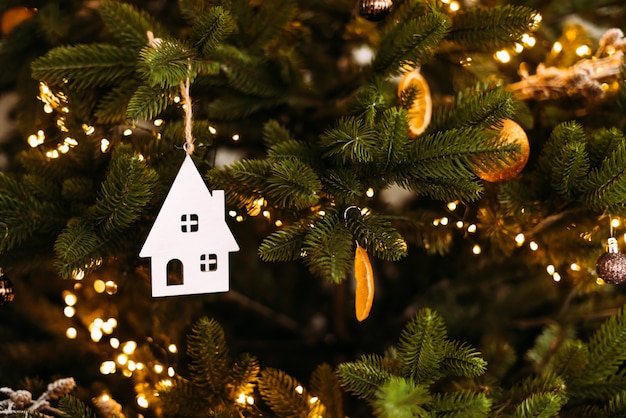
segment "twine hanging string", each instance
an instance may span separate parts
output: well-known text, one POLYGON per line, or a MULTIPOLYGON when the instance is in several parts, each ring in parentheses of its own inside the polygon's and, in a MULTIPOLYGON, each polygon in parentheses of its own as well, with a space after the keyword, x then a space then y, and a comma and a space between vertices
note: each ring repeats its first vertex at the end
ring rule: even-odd
MULTIPOLYGON (((190 77, 188 75, 185 81, 180 81, 180 90, 183 101, 183 108, 185 113, 184 124, 185 143, 182 148, 190 155, 194 152, 194 140, 192 132, 193 120, 192 102, 190 94, 190 77)), ((152 31, 147 31, 148 42, 151 47, 157 49, 161 44, 161 38, 155 38, 152 31)), ((189 75, 191 72, 191 61, 189 59, 187 65, 189 75)))

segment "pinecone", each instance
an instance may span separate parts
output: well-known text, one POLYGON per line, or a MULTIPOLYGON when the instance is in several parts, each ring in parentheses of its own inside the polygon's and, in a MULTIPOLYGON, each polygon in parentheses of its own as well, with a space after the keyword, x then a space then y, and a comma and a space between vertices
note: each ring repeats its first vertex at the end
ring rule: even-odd
POLYGON ((25 390, 19 390, 13 391, 10 395, 10 400, 14 403, 14 407, 21 410, 26 408, 32 401, 32 395, 29 391, 25 390))
POLYGON ((76 387, 76 383, 72 377, 59 379, 49 384, 47 390, 47 399, 58 399, 65 395, 69 393, 76 387))

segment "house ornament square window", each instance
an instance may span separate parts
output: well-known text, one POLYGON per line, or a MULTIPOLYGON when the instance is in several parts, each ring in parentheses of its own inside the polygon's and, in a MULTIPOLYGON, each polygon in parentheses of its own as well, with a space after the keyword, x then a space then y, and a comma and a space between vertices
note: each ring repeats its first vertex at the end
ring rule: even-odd
POLYGON ((181 230, 183 233, 192 232, 197 232, 199 228, 199 218, 197 214, 183 214, 181 217, 181 230))
POLYGON ((215 254, 202 254, 200 257, 200 270, 203 272, 212 271, 216 271, 217 269, 217 255, 215 254))

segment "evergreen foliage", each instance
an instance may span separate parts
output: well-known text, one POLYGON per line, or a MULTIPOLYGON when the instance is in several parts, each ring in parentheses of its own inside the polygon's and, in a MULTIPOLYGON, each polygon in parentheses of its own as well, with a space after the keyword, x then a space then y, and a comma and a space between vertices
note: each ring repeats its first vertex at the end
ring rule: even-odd
MULTIPOLYGON (((238 331, 250 316, 277 321, 272 327, 258 329, 289 349, 289 338, 302 338, 307 349, 330 348, 343 352, 313 370, 308 386, 280 367, 262 368, 254 355, 231 355, 224 328, 215 320, 204 318, 195 323, 187 340, 188 367, 170 380, 155 372, 135 387, 158 386, 158 397, 149 399, 164 416, 189 417, 345 417, 344 389, 377 417, 626 417, 626 312, 620 288, 596 285, 595 262, 613 228, 605 219, 626 215, 626 124, 623 113, 623 77, 602 85, 605 95, 596 101, 525 99, 507 82, 531 76, 490 58, 497 49, 515 50, 515 45, 539 27, 539 14, 528 6, 504 5, 451 8, 448 2, 398 0, 387 18, 374 24, 355 15, 353 2, 244 1, 96 2, 98 7, 68 0, 37 2, 37 13, 2 36, 0 84, 41 99, 36 107, 21 98, 16 108, 18 133, 31 145, 18 144, 10 167, 0 175, 0 265, 12 273, 25 273, 25 284, 51 282, 50 277, 89 278, 72 289, 88 294, 89 317, 71 318, 39 311, 58 295, 27 295, 32 303, 15 310, 27 319, 17 324, 27 340, 15 348, 16 332, 0 326, 0 339, 8 348, 0 364, 15 362, 16 353, 42 355, 53 335, 67 332, 66 318, 83 333, 98 315, 127 314, 135 304, 143 309, 119 333, 148 345, 142 365, 157 364, 162 341, 171 342, 203 309, 218 312, 238 331), (174 301, 141 300, 148 274, 135 256, 179 163, 185 135, 184 110, 193 110, 194 158, 210 188, 224 189, 245 249, 257 245, 261 261, 286 263, 299 260, 316 279, 318 294, 309 294, 308 281, 286 286, 281 273, 242 257, 232 294, 174 301), (366 249, 378 269, 373 324, 357 324, 342 310, 354 296, 349 284, 356 244, 366 249), (517 119, 529 135, 532 156, 522 175, 497 185, 479 179, 477 173, 503 168, 518 158, 520 147, 500 142, 498 132, 504 119, 517 119), (432 85, 433 117, 424 134, 412 137, 407 119, 419 90, 397 91, 398 78, 417 67, 432 85), (94 297, 91 282, 104 277, 103 265, 130 279, 122 290, 128 301, 114 308, 94 297), (382 327, 391 329, 415 311, 395 345, 383 354, 367 354, 349 338, 385 349, 382 327), (217 151, 237 147, 235 133, 247 143, 244 157, 226 166, 217 165, 217 151), (408 204, 378 197, 398 187, 411 193, 408 204), (180 100, 185 82, 191 83, 191 101, 180 100), (454 331, 469 342, 450 339, 444 316, 454 331), (241 303, 242 316, 229 314, 228 304, 241 303), (243 223, 260 212, 270 221, 243 223), (594 331, 596 317, 610 316, 594 331), (472 258, 471 252, 489 254, 487 259, 472 258), (369 62, 358 55, 372 48, 369 62)), ((541 50, 546 58, 539 68, 538 54, 525 56, 538 72, 565 70, 579 60, 570 34, 581 29, 570 21, 563 23, 565 52, 541 50)), ((90 417, 94 415, 84 403, 69 396, 60 402, 65 416, 90 417)), ((589 1, 553 6, 564 13, 607 9, 589 1)), ((88 338, 90 360, 115 353, 113 341, 104 351, 88 338)), ((576 74, 592 84, 602 71, 576 74)), ((17 0, 0 2, 0 11, 21 3, 17 0)), ((15 416, 44 416, 35 412, 15 411, 15 416)), ((537 34, 555 41, 551 28, 537 34)), ((598 53, 590 62, 609 56, 598 53)))

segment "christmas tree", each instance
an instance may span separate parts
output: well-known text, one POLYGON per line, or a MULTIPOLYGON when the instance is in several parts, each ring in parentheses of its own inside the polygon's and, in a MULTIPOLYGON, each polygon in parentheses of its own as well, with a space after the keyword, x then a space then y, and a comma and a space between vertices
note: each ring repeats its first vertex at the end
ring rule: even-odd
POLYGON ((2 0, 0 70, 3 112, 0 183, 0 416, 196 417, 603 417, 626 416, 626 313, 621 282, 626 281, 626 206, 626 96, 624 67, 626 7, 618 2, 381 1, 209 0, 146 1, 2 0))

